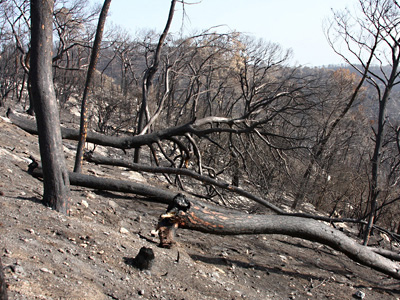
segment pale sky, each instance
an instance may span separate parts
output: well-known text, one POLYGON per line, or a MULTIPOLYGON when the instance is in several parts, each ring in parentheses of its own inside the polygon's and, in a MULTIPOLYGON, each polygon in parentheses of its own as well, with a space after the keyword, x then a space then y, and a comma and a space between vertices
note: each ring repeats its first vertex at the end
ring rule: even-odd
MULTIPOLYGON (((197 0, 187 0, 191 2, 200 2, 194 5, 185 5, 186 14, 183 25, 184 36, 215 26, 224 25, 217 30, 227 32, 234 30, 241 32, 279 44, 285 49, 291 48, 294 53, 293 63, 309 66, 317 66, 343 63, 337 55, 333 53, 326 40, 323 29, 323 21, 333 15, 331 9, 341 10, 347 7, 352 8, 357 4, 359 0, 197 0)), ((146 0, 138 1, 112 0, 110 10, 110 15, 108 21, 118 25, 127 30, 133 35, 141 29, 154 29, 158 32, 162 31, 165 25, 171 0, 146 0)), ((178 35, 182 27, 182 4, 177 4, 171 32, 178 35)))

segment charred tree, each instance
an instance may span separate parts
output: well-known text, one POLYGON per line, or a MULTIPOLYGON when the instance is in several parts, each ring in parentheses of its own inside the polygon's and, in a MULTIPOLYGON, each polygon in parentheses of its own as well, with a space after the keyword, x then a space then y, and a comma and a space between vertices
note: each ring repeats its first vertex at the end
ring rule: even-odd
POLYGON ((87 74, 83 97, 81 105, 80 128, 80 134, 77 149, 76 157, 75 161, 74 172, 80 173, 81 171, 83 154, 84 150, 84 145, 86 141, 88 125, 87 99, 90 91, 90 87, 97 63, 98 58, 100 54, 100 47, 102 39, 104 28, 105 23, 107 15, 111 2, 111 0, 105 0, 101 11, 98 23, 97 29, 90 61, 87 74))
MULTIPOLYGON (((146 113, 148 109, 148 105, 149 91, 152 84, 152 80, 158 69, 160 61, 161 51, 168 33, 170 27, 173 19, 176 1, 177 0, 172 0, 166 25, 163 32, 160 37, 154 56, 152 65, 146 70, 143 77, 142 90, 142 99, 141 106, 139 111, 138 118, 137 133, 142 135, 142 130, 144 129, 146 120, 146 113)), ((139 162, 140 154, 140 147, 135 148, 134 159, 135 163, 139 162)))
POLYGON ((70 196, 69 183, 69 179, 64 157, 63 150, 58 108, 54 88, 52 77, 53 26, 52 21, 54 6, 54 1, 50 0, 31 0, 31 53, 30 60, 31 64, 30 73, 32 97, 33 97, 39 138, 39 144, 43 167, 43 179, 44 191, 43 200, 45 204, 58 211, 64 214, 69 214, 69 202, 70 196))

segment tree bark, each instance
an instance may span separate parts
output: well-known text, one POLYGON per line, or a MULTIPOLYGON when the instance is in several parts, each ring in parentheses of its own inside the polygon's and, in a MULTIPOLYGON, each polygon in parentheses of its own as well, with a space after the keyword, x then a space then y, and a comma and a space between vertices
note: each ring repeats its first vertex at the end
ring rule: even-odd
MULTIPOLYGON (((280 215, 252 215, 210 204, 190 198, 186 198, 190 204, 187 210, 176 210, 175 200, 177 193, 173 191, 169 191, 143 184, 132 182, 95 177, 87 175, 69 172, 71 184, 95 189, 132 193, 148 197, 152 201, 168 204, 168 212, 160 217, 160 231, 168 237, 168 230, 179 227, 208 233, 224 235, 253 234, 282 234, 305 239, 327 245, 338 251, 342 252, 355 261, 400 280, 400 265, 376 253, 368 247, 360 245, 341 232, 318 221, 306 218, 280 215)), ((42 169, 32 164, 29 172, 36 177, 42 177, 42 169)))
POLYGON ((97 63, 98 58, 100 54, 100 47, 102 39, 104 27, 107 16, 108 11, 112 0, 105 0, 101 11, 98 23, 97 29, 90 61, 88 69, 86 81, 83 96, 81 107, 80 126, 80 135, 78 143, 76 156, 74 168, 74 172, 81 173, 82 162, 84 151, 84 145, 86 141, 88 125, 87 108, 87 98, 90 91, 90 87, 97 63))
POLYGON ((69 201, 70 197, 69 186, 69 179, 63 152, 61 133, 60 128, 59 115, 53 82, 52 69, 53 32, 52 21, 54 5, 54 1, 50 0, 31 0, 31 69, 30 67, 32 98, 33 96, 38 131, 39 135, 39 146, 44 170, 43 175, 44 192, 43 199, 46 204, 56 210, 64 214, 69 214, 69 201))

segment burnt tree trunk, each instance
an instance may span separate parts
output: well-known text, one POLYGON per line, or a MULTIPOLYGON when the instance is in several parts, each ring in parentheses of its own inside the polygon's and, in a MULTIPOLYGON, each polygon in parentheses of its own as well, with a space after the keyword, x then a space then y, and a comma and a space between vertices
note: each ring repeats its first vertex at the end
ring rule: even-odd
MULTIPOLYGON (((168 212, 160 217, 159 229, 163 236, 169 240, 159 242, 170 246, 173 242, 173 231, 171 235, 170 230, 174 231, 177 227, 209 233, 223 235, 254 234, 282 234, 321 243, 329 246, 336 250, 342 252, 355 261, 400 280, 400 265, 376 253, 368 247, 362 246, 341 232, 316 220, 300 217, 280 215, 252 215, 210 204, 190 198, 185 198, 189 204, 177 206, 176 199, 181 197, 177 197, 176 192, 159 189, 161 188, 138 183, 97 177, 70 172, 70 184, 96 189, 132 193, 144 196, 160 203, 168 204, 168 212)), ((42 172, 40 168, 31 165, 30 172, 34 177, 41 177, 42 172)))
MULTIPOLYGON (((137 134, 142 134, 142 130, 144 129, 146 120, 146 113, 148 106, 148 101, 150 89, 154 75, 156 74, 160 61, 161 51, 162 49, 173 19, 175 7, 177 0, 172 0, 166 25, 160 37, 153 59, 152 65, 145 72, 143 77, 142 90, 142 100, 140 108, 138 115, 137 134)), ((134 162, 137 163, 139 162, 140 154, 140 147, 136 147, 134 155, 134 162)))
POLYGON ((58 108, 54 89, 52 72, 53 28, 52 20, 54 7, 54 0, 31 0, 31 69, 30 67, 32 97, 33 97, 39 138, 39 144, 43 167, 44 202, 53 209, 65 214, 69 214, 69 200, 70 196, 69 185, 69 179, 64 157, 60 127, 58 108))
POLYGON ((0 257, 0 300, 8 300, 7 291, 7 287, 4 274, 2 263, 0 257))
POLYGON ((86 141, 88 125, 87 99, 97 63, 98 58, 100 54, 100 49, 103 33, 104 28, 107 15, 111 2, 111 0, 105 0, 101 11, 98 23, 97 29, 90 61, 88 69, 86 81, 81 105, 80 126, 80 135, 78 143, 76 156, 74 168, 74 172, 80 173, 82 168, 82 162, 84 150, 84 145, 86 141))

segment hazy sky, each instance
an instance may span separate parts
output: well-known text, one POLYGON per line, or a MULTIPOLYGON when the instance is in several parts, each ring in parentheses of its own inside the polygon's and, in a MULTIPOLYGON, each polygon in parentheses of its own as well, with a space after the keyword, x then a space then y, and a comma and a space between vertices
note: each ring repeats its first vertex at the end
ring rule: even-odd
MULTIPOLYGON (((294 55, 293 62, 309 66, 315 66, 342 63, 338 56, 333 53, 326 40, 323 29, 323 21, 333 15, 331 9, 353 8, 359 0, 203 0, 194 5, 185 5, 186 16, 182 28, 182 5, 177 3, 175 16, 171 32, 178 34, 183 27, 184 35, 219 25, 224 25, 218 30, 227 32, 233 30, 243 32, 268 41, 276 42, 284 48, 292 48, 294 55)), ((119 25, 128 30, 133 34, 139 30, 145 28, 156 29, 159 33, 164 28, 171 0, 149 0, 137 1, 113 0, 111 4, 109 21, 119 25)), ((188 0, 192 2, 197 0, 188 0)))

